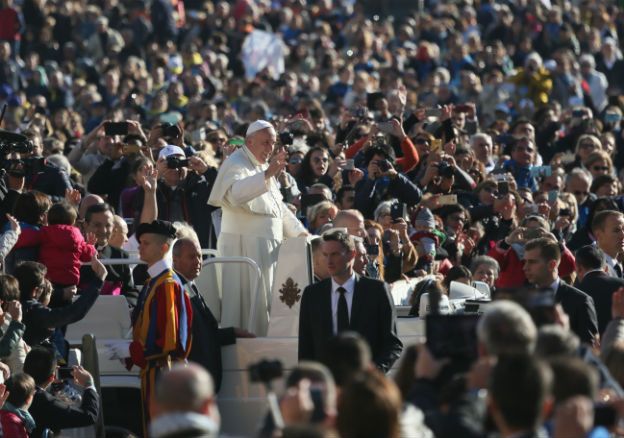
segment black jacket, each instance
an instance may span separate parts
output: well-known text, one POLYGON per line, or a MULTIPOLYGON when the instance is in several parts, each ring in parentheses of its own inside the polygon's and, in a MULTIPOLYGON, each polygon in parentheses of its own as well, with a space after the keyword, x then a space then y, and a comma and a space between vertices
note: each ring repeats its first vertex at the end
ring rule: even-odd
POLYGON ((365 218, 373 219, 375 209, 381 201, 392 198, 396 198, 402 203, 412 206, 420 202, 422 195, 420 189, 405 176, 399 172, 396 178, 392 179, 386 178, 380 178, 373 180, 367 177, 356 184, 356 189, 354 207, 362 212, 365 218))
MULTIPOLYGON (((136 305, 139 290, 134 285, 132 273, 129 265, 111 265, 107 266, 108 273, 105 282, 117 283, 121 283, 121 292, 132 306, 136 305)), ((99 257, 105 259, 105 258, 116 259, 125 259, 129 258, 129 254, 125 250, 114 248, 108 245, 99 251, 99 257)), ((95 277, 94 273, 90 266, 85 265, 81 267, 80 274, 80 281, 81 285, 88 285, 95 277)))
MULTIPOLYGON (((356 274, 353 299, 350 320, 350 330, 357 332, 365 338, 370 346, 374 363, 384 372, 388 371, 400 356, 403 346, 397 335, 396 326, 396 313, 390 293, 386 284, 377 280, 361 277, 356 274)), ((334 336, 331 303, 331 295, 332 279, 328 278, 320 282, 307 286, 304 291, 300 308, 299 333, 299 347, 298 354, 299 360, 318 360, 322 356, 324 347, 328 340, 334 336)))
MULTIPOLYGON (((199 175, 194 172, 190 172, 186 179, 177 188, 182 197, 181 202, 182 218, 173 218, 170 206, 173 193, 171 188, 160 181, 158 185, 157 192, 158 219, 172 221, 182 219, 192 225, 198 236, 202 248, 216 248, 216 238, 212 229, 212 218, 211 214, 216 208, 207 204, 217 173, 217 169, 210 167, 203 175, 199 175)), ((144 198, 144 190, 140 188, 135 199, 135 212, 140 213, 144 198)))
POLYGON ((122 190, 128 185, 128 180, 130 175, 131 167, 130 161, 125 156, 115 161, 107 158, 96 170, 88 182, 87 188, 90 193, 106 196, 107 202, 117 211, 119 208, 119 202, 122 190))
POLYGON ((569 285, 561 281, 555 296, 556 303, 561 303, 563 309, 569 317, 570 321, 570 329, 580 338, 581 342, 592 344, 598 331, 598 323, 593 299, 584 292, 569 285))
POLYGON ((84 317, 96 300, 103 283, 96 277, 90 284, 88 288, 84 290, 77 300, 67 306, 55 308, 50 308, 33 299, 30 299, 22 302, 23 312, 23 323, 27 326, 23 338, 26 343, 32 347, 40 344, 50 337, 56 327, 61 327, 72 323, 78 321, 84 317))
POLYGON ((84 427, 92 425, 96 423, 99 413, 100 405, 98 393, 93 389, 86 389, 82 396, 82 402, 80 407, 72 407, 61 401, 49 392, 37 387, 32 404, 29 409, 29 411, 36 423, 36 429, 29 435, 32 437, 41 437, 45 428, 56 432, 61 429, 84 427))
MULTIPOLYGON (((221 347, 236 343, 235 333, 233 327, 219 329, 217 321, 194 284, 190 288, 190 299, 192 306, 193 313, 192 330, 193 341, 189 355, 187 360, 199 363, 209 371, 214 381, 215 387, 215 391, 218 392, 220 388, 222 377, 221 347)), ((179 276, 185 286, 188 282, 183 276, 179 276)))
POLYGON ((611 318, 611 314, 612 294, 621 287, 624 287, 624 280, 609 275, 602 271, 593 271, 586 274, 582 280, 577 285, 578 289, 584 292, 593 299, 595 306, 598 322, 599 333, 603 334, 611 318))

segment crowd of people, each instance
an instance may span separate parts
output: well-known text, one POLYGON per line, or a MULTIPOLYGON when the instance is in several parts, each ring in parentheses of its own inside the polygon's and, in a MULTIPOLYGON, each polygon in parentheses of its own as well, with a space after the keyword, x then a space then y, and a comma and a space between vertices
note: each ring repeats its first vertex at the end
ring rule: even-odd
POLYGON ((67 360, 66 326, 83 318, 100 295, 124 295, 132 312, 133 344, 113 347, 117 356, 142 367, 145 420, 151 418, 153 436, 174 436, 184 424, 197 432, 219 433, 214 394, 221 385, 219 347, 242 337, 266 334, 279 244, 286 238, 306 236, 311 242, 314 279, 301 298, 298 368, 289 376, 281 407, 285 428, 267 424, 262 433, 289 436, 485 436, 496 430, 501 436, 585 436, 616 431, 624 412, 624 288, 624 103, 623 10, 617 2, 527 1, 422 1, 395 17, 376 10, 374 3, 343 0, 226 1, 136 0, 82 1, 0 0, 0 151, 3 171, 0 186, 1 317, 0 366, 7 384, 0 419, 4 436, 40 436, 43 431, 94 424, 99 414, 99 398, 90 373, 77 366, 70 371, 82 398, 70 405, 56 394, 56 364, 67 360), (434 314, 454 283, 471 283, 486 282, 493 300, 476 326, 472 363, 436 355, 435 345, 403 346, 397 334, 395 304, 410 306, 412 317, 421 317, 423 295, 434 314), (237 268, 225 268, 221 330, 193 281, 201 271, 201 247, 253 258, 263 272, 256 325, 248 327, 251 280, 237 268), (148 266, 102 265, 98 258, 126 258, 137 252, 148 266), (401 302, 391 292, 397 282, 413 284, 413 292, 401 302), (159 380, 160 370, 188 357, 207 368, 175 366, 159 380), (392 378, 383 375, 397 362, 400 371, 392 378), (175 326, 163 313, 175 307, 175 326))

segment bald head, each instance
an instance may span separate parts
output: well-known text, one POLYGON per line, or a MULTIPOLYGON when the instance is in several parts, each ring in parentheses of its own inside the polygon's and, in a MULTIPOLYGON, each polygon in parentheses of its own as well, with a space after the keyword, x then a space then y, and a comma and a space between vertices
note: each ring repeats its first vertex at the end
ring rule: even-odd
POLYGON ((187 366, 179 365, 174 366, 170 371, 163 374, 157 383, 155 391, 155 399, 159 412, 162 414, 170 412, 192 412, 209 415, 211 406, 213 404, 214 390, 213 380, 207 371, 203 367, 190 362, 187 366))
POLYGON ((364 219, 362 213, 357 210, 352 209, 350 210, 342 210, 338 212, 333 222, 334 228, 346 228, 349 234, 355 236, 362 237, 366 237, 366 231, 364 225, 364 219))
POLYGON ((79 218, 84 219, 87 211, 89 207, 97 204, 101 204, 105 203, 104 199, 98 195, 93 194, 89 194, 83 198, 79 208, 79 218))

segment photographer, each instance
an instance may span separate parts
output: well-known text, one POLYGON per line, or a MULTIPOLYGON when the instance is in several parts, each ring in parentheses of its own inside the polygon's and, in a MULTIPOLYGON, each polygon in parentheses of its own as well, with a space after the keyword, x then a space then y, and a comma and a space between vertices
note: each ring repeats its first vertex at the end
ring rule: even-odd
POLYGON ((66 190, 72 188, 68 175, 65 171, 46 163, 46 161, 42 155, 43 151, 41 135, 34 128, 24 134, 27 136, 16 134, 9 148, 4 149, 4 162, 3 166, 7 172, 5 179, 9 190, 16 192, 21 192, 25 190, 37 190, 50 196, 53 202, 64 200, 66 190))
POLYGON ((104 128, 107 139, 103 139, 104 149, 100 151, 107 157, 93 174, 89 180, 87 187, 90 193, 105 196, 108 203, 118 209, 121 193, 128 185, 134 160, 144 152, 145 137, 139 123, 135 121, 124 121, 126 122, 104 124, 104 128), (118 136, 123 136, 122 141, 117 141, 118 136))
MULTIPOLYGON (((160 150, 157 165, 159 176, 159 182, 157 186, 157 194, 158 218, 172 222, 181 221, 191 224, 197 233, 202 248, 214 247, 216 239, 212 230, 212 219, 211 214, 216 208, 206 205, 217 174, 217 169, 209 166, 200 156, 191 156, 187 159, 182 148, 172 145, 168 145, 160 150)), ((145 194, 142 187, 137 193, 135 200, 135 212, 140 212, 143 204, 145 194)))
POLYGON ((393 150, 387 145, 379 145, 370 148, 366 151, 365 160, 367 168, 366 177, 358 176, 362 179, 356 183, 355 207, 363 213, 366 218, 373 218, 376 206, 385 199, 395 198, 409 206, 417 204, 421 200, 421 190, 404 175, 396 171, 393 165, 394 159, 393 150))

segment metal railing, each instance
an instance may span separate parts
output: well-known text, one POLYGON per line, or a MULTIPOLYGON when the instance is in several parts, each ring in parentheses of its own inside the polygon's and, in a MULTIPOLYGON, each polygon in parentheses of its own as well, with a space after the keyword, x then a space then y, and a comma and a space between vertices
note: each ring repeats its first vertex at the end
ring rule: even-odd
MULTIPOLYGON (((260 284, 262 275, 261 271, 257 263, 251 258, 239 256, 225 257, 218 257, 216 250, 209 250, 202 250, 202 255, 214 256, 203 261, 202 266, 205 267, 209 265, 222 264, 233 264, 238 263, 243 264, 247 264, 255 275, 253 276, 251 285, 252 296, 248 321, 248 330, 252 331, 256 321, 256 309, 258 304, 260 284)), ((133 257, 131 258, 112 258, 98 259, 103 265, 129 265, 146 264, 138 258, 133 257)), ((83 262, 87 266, 90 262, 83 262)), ((224 283, 223 278, 221 283, 224 283)))

